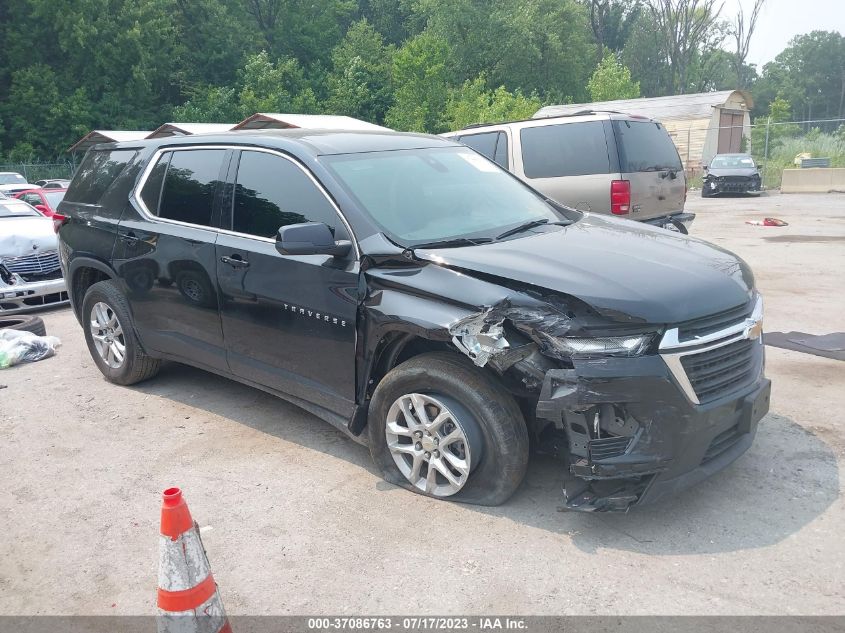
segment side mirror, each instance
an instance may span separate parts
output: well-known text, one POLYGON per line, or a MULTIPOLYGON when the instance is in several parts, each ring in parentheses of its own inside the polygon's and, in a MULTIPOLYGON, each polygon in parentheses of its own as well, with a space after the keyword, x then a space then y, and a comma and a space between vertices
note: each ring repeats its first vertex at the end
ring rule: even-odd
POLYGON ((709 170, 709 166, 707 165, 703 165, 703 167, 702 167, 705 172, 709 170))
POLYGON ((279 229, 276 241, 276 250, 283 255, 329 255, 337 257, 342 257, 348 254, 352 245, 348 240, 335 240, 331 230, 326 223, 309 222, 284 226, 279 229))
POLYGON ((40 213, 43 215, 48 217, 52 215, 51 211, 46 205, 42 204, 37 204, 39 205, 35 205, 35 209, 40 213))

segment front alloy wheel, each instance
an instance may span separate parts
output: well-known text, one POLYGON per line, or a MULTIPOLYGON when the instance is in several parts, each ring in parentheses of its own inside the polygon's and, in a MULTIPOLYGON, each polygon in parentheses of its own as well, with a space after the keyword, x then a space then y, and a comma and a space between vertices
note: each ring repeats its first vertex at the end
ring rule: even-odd
POLYGON ((113 309, 104 302, 96 302, 92 308, 90 318, 90 329, 94 345, 102 360, 110 367, 114 369, 120 368, 124 363, 126 351, 126 346, 122 327, 113 309))
POLYGON ((436 497, 449 497, 462 489, 468 480, 474 463, 480 459, 483 443, 478 425, 464 408, 454 401, 444 396, 418 393, 401 395, 389 408, 385 429, 387 447, 399 471, 416 489, 436 497))

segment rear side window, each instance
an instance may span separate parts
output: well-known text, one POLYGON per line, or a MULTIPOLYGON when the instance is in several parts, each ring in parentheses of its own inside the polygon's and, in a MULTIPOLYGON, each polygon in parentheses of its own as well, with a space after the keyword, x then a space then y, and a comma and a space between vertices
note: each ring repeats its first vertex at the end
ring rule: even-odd
POLYGON ((299 167, 291 161, 280 156, 263 152, 243 151, 239 162, 235 192, 232 227, 235 232, 261 237, 274 238, 281 226, 309 222, 322 222, 333 228, 338 239, 348 239, 345 228, 327 197, 299 167))
POLYGON ((43 201, 39 195, 35 193, 27 193, 20 196, 20 200, 21 199, 31 205, 34 206, 43 204, 43 201))
POLYGON ((457 138, 461 143, 473 149, 506 169, 508 168, 507 151, 508 142, 505 132, 490 132, 486 133, 464 135, 457 138))
POLYGON ((88 204, 98 204, 105 193, 123 171, 136 153, 134 150, 97 150, 88 152, 76 173, 65 196, 65 200, 69 202, 88 204))
POLYGON ((150 213, 164 219, 209 227, 212 223, 212 211, 217 190, 221 183, 221 169, 226 150, 220 149, 200 149, 196 150, 175 151, 163 154, 151 172, 141 192, 141 197, 150 213), (160 182, 162 184, 160 196, 155 195, 160 182))
POLYGON ((149 212, 154 215, 158 214, 159 205, 164 178, 172 153, 167 151, 160 156, 155 166, 148 176, 140 194, 141 199, 149 212))
POLYGON ((524 172, 527 178, 547 178, 596 174, 606 174, 610 172, 610 164, 604 128, 602 121, 589 121, 585 122, 531 127, 521 130, 520 134, 524 172))
POLYGON ((613 123, 622 171, 627 173, 653 171, 661 171, 669 169, 680 170, 682 166, 677 150, 667 131, 658 123, 651 121, 642 121, 614 120, 613 123))
POLYGON ((497 132, 489 132, 491 133, 472 134, 459 137, 460 142, 492 160, 494 156, 498 134, 497 132))

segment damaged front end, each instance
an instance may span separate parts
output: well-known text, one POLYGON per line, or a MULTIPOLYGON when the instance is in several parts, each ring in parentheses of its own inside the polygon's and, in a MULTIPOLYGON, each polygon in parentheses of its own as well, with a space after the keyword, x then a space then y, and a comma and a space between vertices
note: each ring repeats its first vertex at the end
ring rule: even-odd
POLYGON ((704 404, 689 400, 659 352, 660 330, 639 324, 607 325, 607 320, 576 300, 570 304, 533 302, 521 306, 511 298, 455 321, 448 329, 454 345, 477 365, 492 369, 524 404, 537 450, 564 460, 570 476, 564 490, 567 509, 585 511, 623 511, 635 504, 649 502, 691 485, 726 466, 750 446, 758 421, 768 409, 769 382, 762 376, 763 347, 755 342, 747 358, 749 380, 740 385, 745 395, 733 390, 730 398, 717 398, 704 404))
MULTIPOLYGON (((38 309, 48 305, 58 305, 68 301, 67 289, 56 259, 56 268, 52 270, 37 260, 35 265, 41 266, 33 271, 28 267, 32 265, 24 258, 15 258, 11 263, 0 261, 0 315, 21 313, 38 309)), ((36 256, 28 258, 34 260, 36 256)))

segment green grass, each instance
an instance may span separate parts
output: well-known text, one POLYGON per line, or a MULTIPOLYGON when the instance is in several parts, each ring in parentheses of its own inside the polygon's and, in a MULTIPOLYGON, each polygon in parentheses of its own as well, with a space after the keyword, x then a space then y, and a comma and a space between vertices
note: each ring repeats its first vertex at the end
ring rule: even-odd
POLYGON ((754 156, 758 163, 764 164, 763 173, 763 182, 765 189, 780 188, 783 170, 797 167, 794 163, 795 156, 800 153, 809 152, 813 158, 830 158, 830 167, 845 167, 845 138, 826 134, 811 134, 801 137, 779 139, 775 147, 770 149, 769 156, 766 160, 761 156, 754 156))

